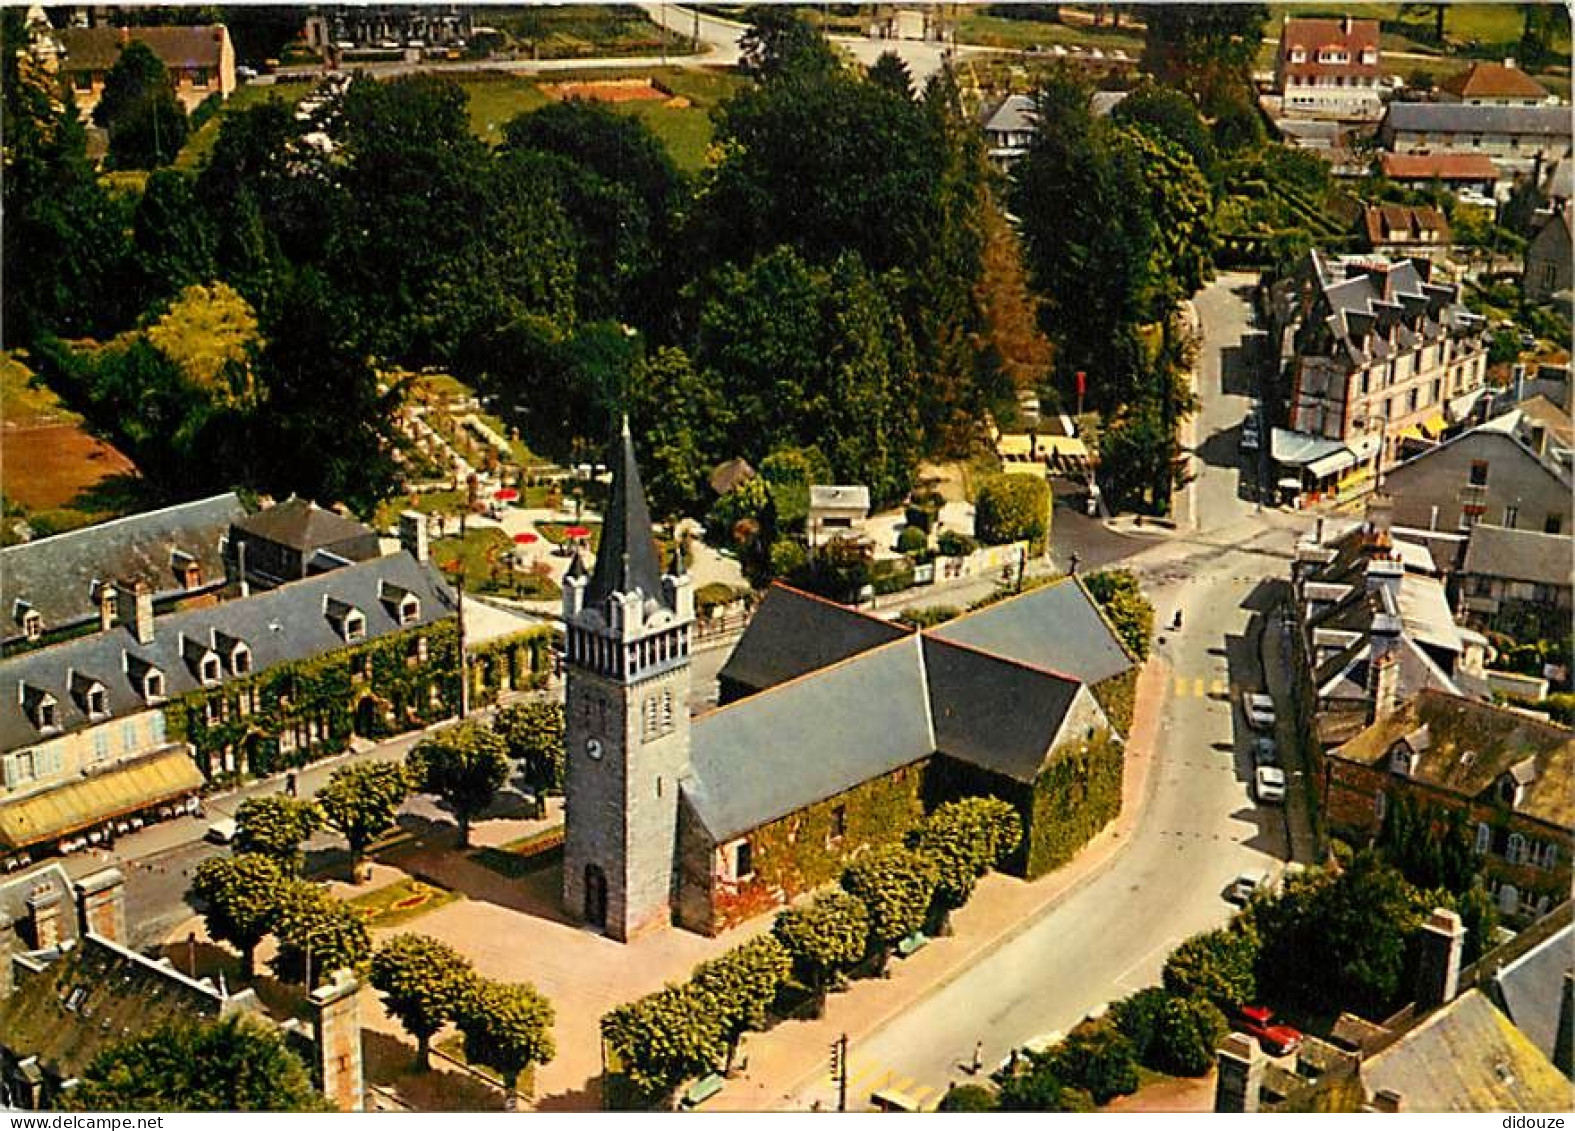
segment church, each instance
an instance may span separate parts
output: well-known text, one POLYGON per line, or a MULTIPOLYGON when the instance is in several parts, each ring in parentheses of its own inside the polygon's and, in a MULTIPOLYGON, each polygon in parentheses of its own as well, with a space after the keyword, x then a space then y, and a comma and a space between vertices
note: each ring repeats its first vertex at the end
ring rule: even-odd
POLYGON ((576 561, 564 581, 567 757, 563 898, 567 912, 619 941, 671 923, 710 936, 837 879, 849 859, 869 847, 902 839, 931 808, 961 795, 993 795, 1015 804, 1026 832, 1012 869, 1031 878, 1063 864, 1120 811, 1123 728, 1138 668, 1079 581, 1064 578, 920 633, 779 584, 771 587, 721 673, 724 705, 691 719, 687 710, 694 592, 680 561, 660 564, 628 426, 624 424, 594 570, 576 561))

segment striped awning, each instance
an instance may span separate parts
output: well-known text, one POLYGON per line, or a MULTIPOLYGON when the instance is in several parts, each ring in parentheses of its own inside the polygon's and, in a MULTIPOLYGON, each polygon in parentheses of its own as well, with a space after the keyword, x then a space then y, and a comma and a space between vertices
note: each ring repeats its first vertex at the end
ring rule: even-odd
POLYGON ((0 842, 12 850, 62 837, 194 792, 205 782, 184 744, 167 747, 151 756, 11 802, 0 806, 0 842))

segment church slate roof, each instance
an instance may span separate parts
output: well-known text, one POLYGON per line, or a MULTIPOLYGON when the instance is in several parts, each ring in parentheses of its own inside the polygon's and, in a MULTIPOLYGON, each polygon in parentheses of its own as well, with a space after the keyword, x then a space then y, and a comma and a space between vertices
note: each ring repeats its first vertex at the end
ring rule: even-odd
POLYGON ((683 791, 713 840, 718 843, 932 755, 936 750, 919 637, 910 635, 694 719, 691 730, 691 774, 683 783, 683 791))
POLYGON ((1056 745, 1081 686, 1076 680, 1046 672, 946 640, 927 638, 922 642, 937 751, 1024 783, 1032 783, 1051 749, 1056 745))
POLYGON ((164 673, 166 697, 172 698, 202 686, 192 663, 192 646, 212 647, 215 632, 245 642, 251 653, 251 671, 259 672, 280 663, 321 655, 348 647, 326 614, 329 600, 356 607, 365 616, 365 641, 453 617, 456 603, 451 589, 433 570, 402 551, 233 601, 155 618, 155 640, 140 645, 126 625, 0 660, 0 750, 12 750, 38 742, 40 733, 25 710, 18 687, 47 690, 56 699, 58 724, 65 733, 89 724, 89 718, 68 685, 71 675, 90 677, 104 685, 109 717, 138 713, 149 708, 130 672, 152 666, 164 673), (394 603, 384 599, 385 583, 416 594, 421 604, 414 623, 402 626, 394 603))
POLYGON ((1135 663, 1082 585, 1076 579, 1064 579, 1027 592, 939 626, 928 632, 933 637, 966 645, 1034 667, 1063 674, 1092 685, 1127 672, 1135 663))
POLYGON ((588 607, 603 603, 614 593, 630 593, 637 589, 648 599, 660 600, 663 594, 660 569, 653 538, 653 529, 637 464, 628 422, 625 417, 617 448, 610 463, 614 470, 610 499, 604 518, 595 566, 585 599, 588 607))
POLYGON ((753 616, 747 629, 720 672, 720 679, 757 692, 836 663, 910 634, 898 625, 778 583, 771 586, 753 616))

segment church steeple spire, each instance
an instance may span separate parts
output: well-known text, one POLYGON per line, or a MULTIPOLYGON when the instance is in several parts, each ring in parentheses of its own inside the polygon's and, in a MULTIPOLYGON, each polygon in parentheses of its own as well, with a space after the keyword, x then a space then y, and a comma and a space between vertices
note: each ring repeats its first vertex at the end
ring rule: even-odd
POLYGON ((652 525, 637 465, 628 419, 624 415, 620 438, 612 455, 613 478, 594 570, 586 597, 586 604, 593 606, 605 601, 615 593, 629 594, 637 589, 647 598, 660 600, 663 594, 660 569, 652 535, 652 525))

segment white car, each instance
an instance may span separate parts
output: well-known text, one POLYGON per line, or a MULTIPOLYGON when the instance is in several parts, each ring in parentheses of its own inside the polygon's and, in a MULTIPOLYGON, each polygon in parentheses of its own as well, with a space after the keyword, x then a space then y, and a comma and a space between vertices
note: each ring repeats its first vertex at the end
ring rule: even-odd
POLYGON ((1255 772, 1254 789, 1257 800, 1262 804, 1279 804, 1284 802, 1286 781, 1283 771, 1276 767, 1266 765, 1257 767, 1255 772))
POLYGON ((1269 695, 1261 693, 1244 692, 1242 702, 1244 713, 1249 723, 1256 730, 1270 730, 1275 726, 1276 718, 1273 700, 1269 695))
POLYGON ((1254 894, 1268 884, 1268 874, 1260 871, 1248 871, 1240 874, 1230 883, 1224 894, 1225 900, 1242 906, 1249 902, 1254 894))

